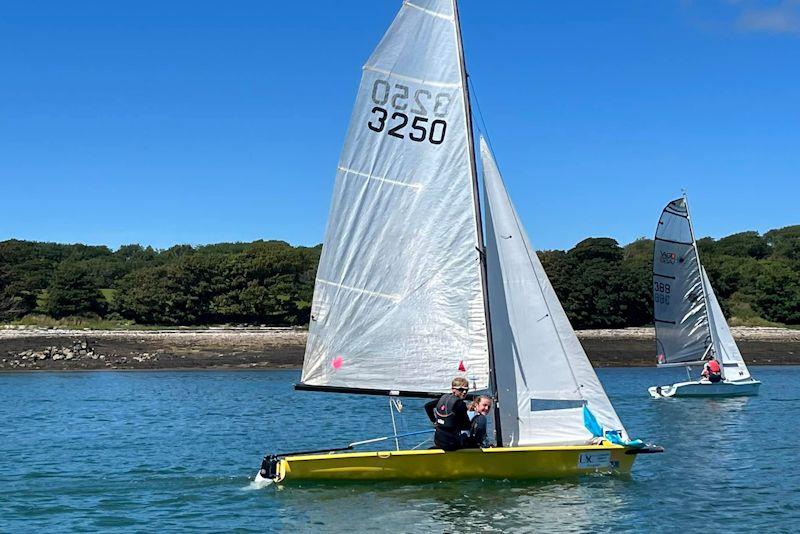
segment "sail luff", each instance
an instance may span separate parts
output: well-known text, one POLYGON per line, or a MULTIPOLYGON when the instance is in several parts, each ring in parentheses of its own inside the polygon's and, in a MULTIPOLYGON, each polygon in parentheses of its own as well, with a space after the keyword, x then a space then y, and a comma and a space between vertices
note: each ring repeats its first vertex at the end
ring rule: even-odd
MULTIPOLYGON (((701 285, 703 298, 707 312, 708 327, 712 342, 712 347, 718 347, 718 341, 713 319, 713 315, 710 311, 708 295, 702 262, 701 262, 689 206, 687 194, 684 192, 683 197, 686 208, 688 223, 693 247, 699 268, 702 282, 701 285)), ((724 377, 724 370, 723 372, 723 379, 724 377)))
MULTIPOLYGON (((492 340, 491 317, 488 290, 488 278, 480 203, 480 195, 471 107, 468 84, 468 77, 462 40, 460 18, 458 7, 458 0, 452 0, 453 7, 456 41, 459 57, 467 134, 470 159, 470 167, 473 189, 473 201, 476 224, 476 235, 479 252, 479 259, 481 266, 481 285, 483 294, 484 312, 487 335, 487 349, 489 357, 489 380, 492 393, 496 397, 497 387, 494 352, 492 340)), ((501 421, 499 409, 499 400, 495 397, 494 408, 494 424, 497 446, 502 448, 502 438, 501 421)))

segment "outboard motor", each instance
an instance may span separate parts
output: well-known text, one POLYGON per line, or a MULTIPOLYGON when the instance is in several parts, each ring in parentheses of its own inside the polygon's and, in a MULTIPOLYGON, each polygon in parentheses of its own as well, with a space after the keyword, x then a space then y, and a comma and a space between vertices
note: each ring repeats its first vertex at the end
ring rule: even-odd
POLYGON ((260 468, 259 473, 262 478, 273 480, 277 479, 277 470, 279 459, 276 455, 267 454, 263 459, 260 468))

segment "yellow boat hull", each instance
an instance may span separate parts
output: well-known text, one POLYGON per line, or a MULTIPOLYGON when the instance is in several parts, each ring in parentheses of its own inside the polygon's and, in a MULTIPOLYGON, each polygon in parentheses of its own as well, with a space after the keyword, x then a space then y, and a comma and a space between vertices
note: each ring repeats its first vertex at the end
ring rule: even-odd
POLYGON ((453 452, 445 452, 439 449, 320 454, 316 455, 290 456, 280 459, 275 472, 275 482, 283 483, 306 480, 360 480, 367 481, 390 480, 441 480, 479 478, 496 479, 542 479, 567 477, 591 473, 605 473, 622 474, 630 472, 636 456, 630 449, 619 445, 606 444, 602 445, 533 447, 511 447, 461 450, 453 452))

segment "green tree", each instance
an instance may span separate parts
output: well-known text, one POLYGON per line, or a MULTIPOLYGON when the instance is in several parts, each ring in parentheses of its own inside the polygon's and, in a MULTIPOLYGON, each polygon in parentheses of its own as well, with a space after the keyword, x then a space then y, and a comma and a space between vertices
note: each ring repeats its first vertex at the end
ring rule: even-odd
POLYGON ((47 313, 53 317, 60 318, 68 316, 92 314, 101 314, 105 311, 104 306, 104 299, 96 286, 92 276, 85 266, 78 263, 65 263, 56 270, 48 290, 46 309, 47 313))
POLYGON ((764 235, 765 239, 772 249, 772 257, 779 259, 785 259, 800 262, 800 225, 797 225, 771 230, 764 235))
POLYGON ((771 252, 768 242, 755 231, 746 231, 728 236, 718 240, 715 245, 714 249, 714 253, 719 255, 740 256, 762 259, 768 257, 771 252))
POLYGON ((775 260, 764 263, 755 281, 757 293, 754 303, 765 319, 772 321, 793 324, 800 324, 800 274, 794 265, 786 261, 775 260))

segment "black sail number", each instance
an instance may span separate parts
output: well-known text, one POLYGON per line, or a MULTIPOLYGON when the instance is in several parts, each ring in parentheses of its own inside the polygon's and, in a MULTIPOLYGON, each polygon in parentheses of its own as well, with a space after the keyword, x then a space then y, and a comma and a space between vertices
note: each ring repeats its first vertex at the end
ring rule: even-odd
POLYGON ((376 132, 380 132, 384 129, 386 121, 388 114, 386 110, 380 107, 376 106, 371 109, 373 115, 372 119, 368 123, 368 127, 372 130, 376 132), (377 124, 373 124, 373 120, 377 120, 377 124))
POLYGON ((446 131, 447 124, 445 120, 438 119, 431 122, 429 141, 435 145, 441 144, 444 140, 446 131), (437 134, 437 126, 441 126, 440 127, 437 134))
POLYGON ((422 142, 426 139, 427 135, 427 131, 425 127, 425 123, 429 120, 425 117, 415 116, 411 126, 412 131, 409 134, 409 138, 414 141, 418 142, 422 142), (419 135, 415 135, 415 132, 419 133, 419 135))
POLYGON ((408 121, 408 116, 400 112, 396 112, 391 115, 392 120, 399 119, 398 123, 388 131, 388 135, 399 138, 404 138, 403 134, 398 132, 407 125, 408 121))
POLYGON ((452 97, 450 93, 432 93, 425 89, 413 89, 406 85, 399 83, 392 85, 386 80, 378 79, 374 81, 371 93, 372 102, 376 104, 372 109, 367 125, 371 131, 380 133, 385 131, 387 135, 400 139, 408 138, 412 141, 420 143, 427 141, 434 145, 443 144, 448 123, 442 118, 448 116, 452 97), (430 120, 430 112, 437 118, 430 120))

